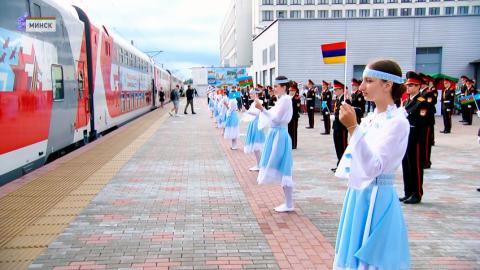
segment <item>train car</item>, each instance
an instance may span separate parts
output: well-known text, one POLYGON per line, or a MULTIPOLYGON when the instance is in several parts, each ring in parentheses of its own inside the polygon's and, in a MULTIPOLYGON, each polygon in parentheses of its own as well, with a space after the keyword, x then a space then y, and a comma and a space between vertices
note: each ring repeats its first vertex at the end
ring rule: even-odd
POLYGON ((89 87, 87 70, 84 25, 74 8, 60 1, 42 0, 6 1, 2 0, 0 12, 0 154, 0 185, 24 174, 44 164, 48 156, 52 153, 86 138, 90 132, 89 87), (30 32, 25 29, 31 17, 46 17, 51 21, 55 31, 43 32, 30 32))
POLYGON ((165 99, 167 102, 170 98, 170 93, 172 89, 171 82, 171 76, 168 70, 164 69, 163 69, 157 65, 154 65, 154 79, 155 87, 157 90, 156 99, 159 103, 159 94, 158 94, 160 90, 163 90, 165 94, 165 99))
POLYGON ((104 25, 93 22, 81 8, 75 7, 79 15, 80 20, 84 21, 87 47, 87 61, 90 90, 93 95, 91 127, 93 136, 132 119, 151 110, 154 105, 154 85, 153 66, 149 57, 120 36, 111 31, 104 25))

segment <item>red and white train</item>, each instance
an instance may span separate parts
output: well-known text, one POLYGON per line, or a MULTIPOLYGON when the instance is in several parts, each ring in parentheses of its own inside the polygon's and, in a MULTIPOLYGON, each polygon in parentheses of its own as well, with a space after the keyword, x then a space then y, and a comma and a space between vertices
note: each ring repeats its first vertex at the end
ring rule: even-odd
POLYGON ((107 26, 96 23, 81 9, 59 0, 30 0, 2 1, 0 12, 0 185, 19 177, 44 164, 50 155, 70 145, 95 139, 97 135, 130 120, 159 106, 159 90, 163 89, 167 100, 171 89, 183 82, 168 71, 159 67, 146 55, 120 36, 114 34, 107 26), (56 26, 54 32, 30 32, 22 28, 26 18, 53 18, 56 26))

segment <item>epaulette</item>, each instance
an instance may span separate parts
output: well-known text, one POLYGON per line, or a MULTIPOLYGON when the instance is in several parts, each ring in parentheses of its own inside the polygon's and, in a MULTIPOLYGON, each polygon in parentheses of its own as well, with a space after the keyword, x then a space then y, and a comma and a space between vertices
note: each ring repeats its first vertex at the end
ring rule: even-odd
POLYGON ((421 102, 425 101, 425 98, 421 97, 418 97, 417 100, 421 102))

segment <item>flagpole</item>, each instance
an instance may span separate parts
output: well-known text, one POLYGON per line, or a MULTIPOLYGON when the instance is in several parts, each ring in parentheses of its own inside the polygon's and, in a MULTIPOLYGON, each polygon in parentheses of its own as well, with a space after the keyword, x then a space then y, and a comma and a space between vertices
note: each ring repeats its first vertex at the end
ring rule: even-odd
POLYGON ((347 75, 348 57, 348 44, 346 40, 345 42, 345 57, 346 59, 344 67, 344 100, 346 99, 348 95, 347 86, 347 75))

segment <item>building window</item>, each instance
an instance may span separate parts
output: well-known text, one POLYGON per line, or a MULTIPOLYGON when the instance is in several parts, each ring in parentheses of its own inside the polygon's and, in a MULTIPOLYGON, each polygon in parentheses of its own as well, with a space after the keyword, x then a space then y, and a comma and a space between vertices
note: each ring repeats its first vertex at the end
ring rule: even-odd
POLYGON ((287 5, 287 0, 277 0, 276 3, 278 5, 287 5))
POLYGON ((431 0, 428 2, 440 2, 440 0, 431 0))
POLYGON ((373 0, 373 3, 376 4, 384 3, 384 0, 373 0))
POLYGON ((411 16, 411 8, 401 8, 401 14, 399 15, 404 16, 411 16))
POLYGON ((354 9, 348 9, 350 10, 346 10, 346 17, 350 18, 355 17, 356 17, 356 10, 354 9))
POLYGON ((328 18, 328 10, 319 10, 318 13, 318 18, 328 18))
POLYGON ((299 10, 294 10, 290 11, 290 18, 292 18, 296 19, 301 18, 301 11, 299 10))
POLYGON ((318 0, 318 5, 328 5, 329 4, 329 0, 318 0))
POLYGON ((397 16, 397 9, 388 9, 388 16, 391 17, 397 16))
POLYGON ((398 0, 388 0, 388 3, 398 3, 398 0))
POLYGON ((339 5, 343 4, 343 0, 332 0, 332 5, 335 4, 341 4, 339 5))
POLYGON ((273 0, 262 0, 262 5, 273 5, 273 0))
POLYGON ((360 9, 359 12, 359 17, 370 17, 370 10, 368 9, 360 9))
POLYGON ((360 4, 369 4, 370 2, 370 0, 360 0, 359 3, 360 4))
POLYGON ((454 7, 445 7, 445 15, 454 15, 454 7))
POLYGON ((419 2, 426 2, 426 0, 416 0, 417 4, 419 2))
POLYGON ((262 11, 262 21, 273 21, 273 11, 262 11))
POLYGON ((277 19, 283 19, 287 18, 287 11, 281 10, 283 11, 277 11, 277 19))
POLYGON ((363 74, 364 70, 366 67, 366 65, 353 65, 353 78, 361 79, 363 78, 363 74))
POLYGON ((315 5, 315 0, 305 0, 304 5, 315 5))
POLYGON ((374 9, 373 12, 373 16, 376 17, 383 17, 384 15, 384 9, 374 9))
POLYGON ((342 10, 332 10, 332 18, 341 18, 342 16, 342 10))
POLYGON ((426 14, 426 8, 415 8, 415 16, 425 16, 426 14))
POLYGON ((267 49, 264 49, 262 52, 263 60, 262 58, 263 62, 262 60, 263 65, 266 65, 268 61, 267 55, 268 57, 268 53, 267 49))
POLYGON ((357 0, 346 0, 346 4, 357 4, 357 0))
POLYGON ((433 7, 429 8, 429 15, 432 16, 436 16, 440 15, 440 8, 438 7, 433 7))
POLYGON ((301 5, 301 0, 291 0, 291 5, 301 5))
POLYGON ((274 84, 274 78, 275 72, 275 68, 271 68, 270 71, 270 85, 273 86, 274 84))
POLYGON ((422 73, 429 74, 440 73, 441 69, 442 49, 441 47, 429 47, 425 48, 416 48, 416 65, 415 70, 422 73))
POLYGON ((467 15, 469 10, 469 6, 458 6, 457 11, 457 15, 467 15))
POLYGON ((315 10, 307 10, 305 11, 304 12, 304 18, 306 18, 310 19, 315 18, 315 10))
POLYGON ((410 3, 413 1, 411 0, 401 0, 401 3, 410 3))
POLYGON ((261 73, 263 73, 262 76, 262 85, 264 85, 265 87, 266 84, 267 70, 265 70, 261 73))
POLYGON ((276 46, 274 43, 272 46, 271 45, 269 49, 270 55, 270 63, 275 62, 276 58, 276 46))
POLYGON ((51 71, 53 94, 53 100, 56 101, 60 100, 64 100, 64 86, 63 71, 62 66, 58 65, 52 65, 51 67, 51 71))
POLYGON ((476 15, 480 15, 480 6, 473 6, 472 14, 476 15))

